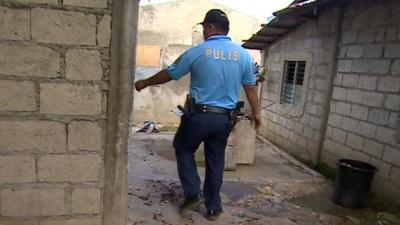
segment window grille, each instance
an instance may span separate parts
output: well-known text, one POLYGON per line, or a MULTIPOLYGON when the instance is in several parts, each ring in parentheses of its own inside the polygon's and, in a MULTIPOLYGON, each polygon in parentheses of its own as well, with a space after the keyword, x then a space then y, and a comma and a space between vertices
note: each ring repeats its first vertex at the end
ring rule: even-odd
POLYGON ((303 85, 304 77, 306 62, 304 61, 285 61, 284 78, 281 100, 281 103, 286 104, 295 105, 301 102, 302 87, 303 85))

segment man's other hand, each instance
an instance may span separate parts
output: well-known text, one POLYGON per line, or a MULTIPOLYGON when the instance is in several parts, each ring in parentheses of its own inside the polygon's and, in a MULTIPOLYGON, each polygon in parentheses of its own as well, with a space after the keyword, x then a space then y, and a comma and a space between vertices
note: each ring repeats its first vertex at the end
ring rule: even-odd
POLYGON ((136 82, 135 83, 135 89, 140 92, 142 89, 146 88, 147 84, 146 86, 146 81, 144 80, 140 80, 136 82))

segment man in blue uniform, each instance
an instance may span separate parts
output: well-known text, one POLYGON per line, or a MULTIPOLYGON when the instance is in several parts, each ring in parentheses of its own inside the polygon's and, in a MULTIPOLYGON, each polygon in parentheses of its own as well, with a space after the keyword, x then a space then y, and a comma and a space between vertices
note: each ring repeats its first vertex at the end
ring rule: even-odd
POLYGON ((197 170, 194 154, 199 145, 204 142, 206 169, 203 191, 207 213, 206 218, 214 221, 222 211, 220 193, 223 177, 225 150, 228 137, 234 125, 230 117, 231 111, 236 108, 241 85, 243 87, 252 110, 255 129, 260 125, 260 119, 256 82, 252 66, 252 59, 246 50, 231 41, 227 34, 229 30, 229 21, 226 14, 217 8, 208 11, 202 23, 205 42, 189 49, 180 56, 172 65, 149 78, 137 81, 135 85, 137 92, 148 86, 160 84, 179 79, 190 72, 190 91, 194 104, 181 118, 181 122, 174 139, 173 145, 175 149, 179 177, 184 192, 185 200, 180 209, 189 208, 202 200, 200 187, 201 183, 197 170))

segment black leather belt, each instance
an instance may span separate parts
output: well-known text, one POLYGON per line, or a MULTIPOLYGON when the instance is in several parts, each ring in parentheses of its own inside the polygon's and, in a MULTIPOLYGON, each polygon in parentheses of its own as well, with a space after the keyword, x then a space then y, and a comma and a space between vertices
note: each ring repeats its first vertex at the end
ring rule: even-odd
POLYGON ((194 108, 196 112, 200 112, 207 113, 205 112, 216 113, 229 114, 232 110, 233 109, 229 109, 220 107, 213 106, 201 105, 196 104, 194 108))

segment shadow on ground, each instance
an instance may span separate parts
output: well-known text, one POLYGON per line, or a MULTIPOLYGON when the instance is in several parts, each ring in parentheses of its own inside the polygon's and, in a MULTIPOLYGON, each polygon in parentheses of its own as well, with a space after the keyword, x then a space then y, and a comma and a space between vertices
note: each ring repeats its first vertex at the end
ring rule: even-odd
MULTIPOLYGON (((332 183, 317 173, 289 157, 267 141, 257 140, 255 154, 255 162, 251 165, 238 165, 235 171, 226 171, 224 175, 224 182, 221 195, 223 200, 224 214, 215 222, 209 222, 204 218, 205 210, 204 205, 197 209, 180 214, 177 209, 182 199, 182 193, 177 175, 174 153, 172 146, 173 133, 146 134, 136 133, 131 137, 129 155, 129 225, 139 224, 158 225, 179 225, 222 224, 277 225, 390 225, 400 224, 400 216, 395 211, 375 210, 368 208, 360 210, 354 210, 343 208, 332 203, 331 198, 333 187, 332 183)), ((204 168, 198 167, 202 178, 204 174, 204 168)))

